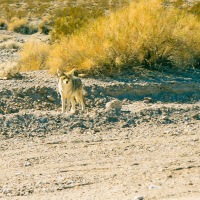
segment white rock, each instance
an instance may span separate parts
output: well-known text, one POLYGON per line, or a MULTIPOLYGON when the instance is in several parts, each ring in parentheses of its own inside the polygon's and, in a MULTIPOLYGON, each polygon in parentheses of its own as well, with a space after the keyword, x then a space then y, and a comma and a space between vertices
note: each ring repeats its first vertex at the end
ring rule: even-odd
POLYGON ((111 101, 107 103, 106 104, 106 110, 113 109, 121 109, 122 107, 122 102, 116 99, 111 101))
POLYGON ((162 187, 154 185, 151 185, 150 184, 149 189, 160 189, 162 187))
POLYGON ((48 100, 54 102, 56 99, 52 96, 48 95, 47 98, 48 100))
POLYGON ((85 78, 89 75, 85 74, 78 74, 78 77, 83 78, 85 78))

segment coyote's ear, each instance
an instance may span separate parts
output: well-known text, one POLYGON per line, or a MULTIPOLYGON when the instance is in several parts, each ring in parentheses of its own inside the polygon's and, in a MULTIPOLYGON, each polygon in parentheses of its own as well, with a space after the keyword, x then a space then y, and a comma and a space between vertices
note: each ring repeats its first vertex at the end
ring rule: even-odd
POLYGON ((63 74, 58 67, 57 71, 57 75, 60 76, 63 74))
POLYGON ((74 75, 75 68, 74 68, 69 72, 68 73, 69 75, 70 73, 73 77, 74 75))

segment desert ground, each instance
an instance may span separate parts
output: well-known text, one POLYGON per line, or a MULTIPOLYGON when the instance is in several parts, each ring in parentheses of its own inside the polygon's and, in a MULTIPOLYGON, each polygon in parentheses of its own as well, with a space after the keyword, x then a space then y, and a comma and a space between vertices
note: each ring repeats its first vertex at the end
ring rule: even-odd
MULTIPOLYGON (((200 100, 200 70, 171 71, 166 72, 150 71, 139 68, 128 76, 106 77, 87 77, 82 79, 86 97, 86 112, 82 113, 78 105, 76 114, 61 113, 61 103, 57 88, 57 77, 48 73, 48 71, 41 71, 25 72, 18 76, 7 79, 3 77, 0 81, 0 199, 11 200, 31 200, 35 199, 70 200, 107 200, 131 200, 138 199, 151 200, 200 200, 200 194, 200 100), (113 100, 119 100, 123 106, 117 109, 113 108, 106 109, 106 104, 113 100)), ((0 64, 18 60, 18 51, 11 49, 1 49, 0 64)), ((18 34, 9 33, 12 39, 22 43, 27 41, 18 34)), ((40 39, 40 35, 34 35, 35 38, 40 39)), ((6 30, 1 34, 9 34, 6 30)))

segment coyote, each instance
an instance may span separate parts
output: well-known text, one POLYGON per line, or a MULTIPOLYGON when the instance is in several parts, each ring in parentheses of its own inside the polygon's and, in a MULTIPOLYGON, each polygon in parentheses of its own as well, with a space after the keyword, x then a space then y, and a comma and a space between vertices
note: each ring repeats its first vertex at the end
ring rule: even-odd
POLYGON ((83 92, 83 87, 82 82, 80 78, 74 77, 74 73, 75 69, 74 69, 69 72, 61 72, 58 68, 57 72, 58 78, 58 89, 61 96, 62 106, 62 113, 66 112, 65 111, 65 103, 67 98, 67 113, 70 109, 70 103, 72 104, 71 111, 73 114, 75 111, 75 98, 77 102, 81 104, 82 110, 83 112, 85 109, 85 104, 83 92))

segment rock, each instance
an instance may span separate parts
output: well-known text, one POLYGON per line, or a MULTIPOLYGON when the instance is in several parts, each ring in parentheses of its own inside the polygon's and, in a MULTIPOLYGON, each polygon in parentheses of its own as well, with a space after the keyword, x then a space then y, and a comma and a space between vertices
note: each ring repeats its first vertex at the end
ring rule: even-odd
POLYGON ((47 99, 52 102, 53 102, 57 100, 52 96, 48 95, 47 98, 47 99))
POLYGON ((144 200, 144 197, 142 196, 136 196, 132 199, 135 200, 144 200))
POLYGON ((8 80, 10 78, 6 77, 3 77, 1 78, 0 76, 0 80, 8 80))
POLYGON ((78 77, 81 78, 85 78, 89 75, 85 74, 78 74, 78 77))
POLYGON ((31 166, 31 163, 29 161, 25 161, 24 166, 26 167, 31 166))
POLYGON ((38 92, 38 93, 42 94, 46 94, 47 93, 47 89, 44 87, 42 88, 37 88, 38 92))
POLYGON ((154 185, 151 185, 150 184, 149 189, 160 189, 162 187, 154 185))
POLYGON ((2 189, 2 194, 4 194, 8 195, 9 193, 13 193, 12 192, 11 188, 6 185, 6 187, 5 185, 2 189))
POLYGON ((160 119, 164 120, 168 120, 168 116, 164 115, 160 117, 162 118, 160 119))
POLYGON ((125 128, 130 127, 128 123, 123 123, 121 126, 121 128, 125 128))
POLYGON ((42 118, 38 120, 40 121, 38 122, 43 123, 47 123, 49 119, 47 118, 42 118))
POLYGON ((122 107, 122 102, 116 99, 111 101, 107 103, 106 104, 106 110, 115 109, 119 109, 119 111, 122 107))
POLYGON ((152 98, 148 97, 144 97, 143 102, 146 103, 152 103, 152 98))

